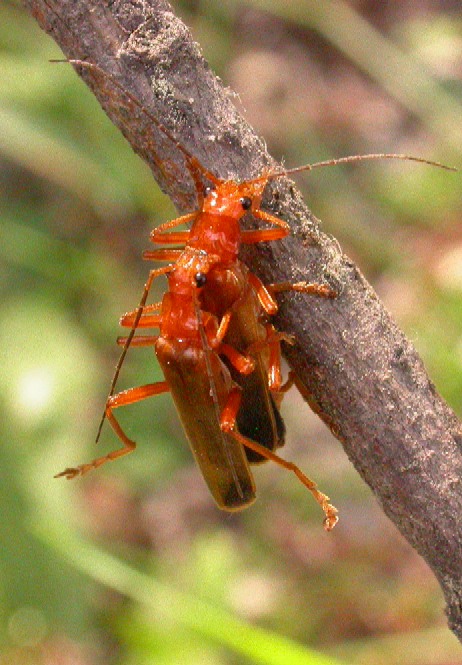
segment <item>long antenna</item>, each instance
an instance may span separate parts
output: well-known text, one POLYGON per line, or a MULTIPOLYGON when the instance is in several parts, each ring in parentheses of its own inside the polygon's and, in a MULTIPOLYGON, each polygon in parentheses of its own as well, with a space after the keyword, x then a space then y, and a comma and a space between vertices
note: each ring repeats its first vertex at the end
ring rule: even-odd
POLYGON ((262 181, 306 171, 311 171, 321 167, 334 166, 364 161, 381 160, 392 160, 411 161, 431 166, 453 172, 458 172, 457 168, 446 165, 440 162, 405 154, 395 153, 369 153, 371 154, 354 155, 346 156, 304 165, 297 167, 286 169, 277 170, 272 172, 270 171, 263 175, 251 180, 245 182, 249 184, 257 183, 262 181))
POLYGON ((197 179, 198 170, 204 176, 215 184, 221 181, 204 167, 199 162, 174 136, 154 115, 129 91, 111 74, 106 71, 98 65, 79 59, 51 59, 50 63, 66 63, 98 73, 104 78, 108 80, 145 115, 174 145, 185 157, 190 173, 195 183, 197 192, 202 192, 202 183, 197 179))

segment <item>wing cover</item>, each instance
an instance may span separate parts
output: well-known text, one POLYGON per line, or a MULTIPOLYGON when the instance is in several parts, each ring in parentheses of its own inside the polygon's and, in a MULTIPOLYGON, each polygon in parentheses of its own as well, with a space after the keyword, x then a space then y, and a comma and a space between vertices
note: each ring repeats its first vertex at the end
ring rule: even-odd
POLYGON ((222 432, 219 422, 220 415, 226 403, 230 390, 235 385, 227 368, 216 354, 208 353, 208 360, 213 380, 212 387, 204 349, 191 347, 187 342, 183 343, 179 340, 170 341, 160 338, 156 346, 156 354, 169 386, 193 454, 205 480, 218 506, 223 510, 232 511, 240 510, 251 504, 255 498, 255 483, 248 464, 245 449, 230 435, 222 432))

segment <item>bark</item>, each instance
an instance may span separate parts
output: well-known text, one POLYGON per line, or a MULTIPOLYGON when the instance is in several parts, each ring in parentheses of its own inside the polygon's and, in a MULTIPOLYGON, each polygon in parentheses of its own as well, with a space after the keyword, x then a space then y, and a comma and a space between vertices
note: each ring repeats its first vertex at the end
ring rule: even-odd
MULTIPOLYGON (((284 352, 302 384, 304 396, 345 447, 348 456, 377 497, 387 515, 432 568, 445 594, 450 627, 462 640, 462 521, 458 518, 462 511, 462 429, 459 420, 436 392, 413 345, 402 334, 356 266, 341 251, 336 241, 320 232, 318 224, 289 181, 281 179, 270 183, 263 207, 290 222, 293 233, 286 240, 255 246, 244 253, 245 262, 266 282, 287 280, 327 282, 340 293, 334 301, 294 294, 281 295, 276 327, 294 335, 297 343, 284 352)), ((57 41, 67 58, 79 58, 100 65, 158 119, 205 167, 220 177, 248 178, 260 174, 263 167, 273 163, 263 143, 237 113, 230 94, 213 75, 187 29, 163 0, 78 0, 24 0, 43 29, 57 41)), ((195 209, 194 188, 180 151, 112 82, 86 69, 80 73, 138 154, 148 162, 162 188, 182 211, 195 209)))

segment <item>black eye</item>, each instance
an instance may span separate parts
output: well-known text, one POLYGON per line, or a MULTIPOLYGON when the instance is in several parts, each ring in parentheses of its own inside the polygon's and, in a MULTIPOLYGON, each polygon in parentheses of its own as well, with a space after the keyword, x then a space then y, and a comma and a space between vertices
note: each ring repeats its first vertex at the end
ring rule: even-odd
POLYGON ((198 288, 202 287, 206 284, 207 280, 207 277, 205 273, 199 272, 194 276, 194 277, 196 285, 198 288))
POLYGON ((215 190, 215 186, 213 185, 205 185, 203 191, 203 195, 206 199, 210 194, 210 193, 214 191, 215 190))
POLYGON ((240 200, 240 204, 241 204, 243 209, 245 210, 249 210, 251 208, 252 204, 252 200, 248 197, 242 197, 240 200))

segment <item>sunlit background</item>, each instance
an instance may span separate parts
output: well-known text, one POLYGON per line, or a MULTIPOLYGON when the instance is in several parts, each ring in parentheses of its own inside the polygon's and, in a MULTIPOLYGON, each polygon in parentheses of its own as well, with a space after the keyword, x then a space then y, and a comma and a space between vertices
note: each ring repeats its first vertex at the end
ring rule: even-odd
MULTIPOLYGON (((243 514, 228 516, 217 511, 194 464, 168 395, 125 409, 120 418, 128 434, 140 444, 135 454, 72 483, 53 479, 53 474, 116 447, 113 434, 106 428, 96 451, 93 443, 117 357, 118 316, 138 303, 148 266, 139 259, 152 227, 174 216, 175 210, 70 67, 48 63, 61 52, 18 3, 3 1, 0 6, 0 401, 0 587, 1 665, 230 665, 246 663, 404 665, 451 665, 462 662, 461 647, 445 625, 443 597, 431 572, 388 521, 334 439, 294 391, 287 396, 283 410, 289 434, 284 454, 315 478, 340 510, 341 521, 330 535, 322 531, 320 509, 291 475, 269 464, 255 470, 259 500, 243 514)), ((462 166, 462 17, 459 0, 414 2, 275 0, 176 0, 175 8, 191 27, 214 71, 237 93, 246 117, 265 139, 273 155, 291 166, 347 154, 385 151, 410 153, 462 166)), ((462 261, 461 176, 414 164, 384 162, 319 171, 297 179, 312 210, 360 267, 419 350, 438 389, 460 416, 462 412, 462 261)), ((151 350, 132 350, 121 377, 121 387, 140 385, 161 378, 151 350)))

